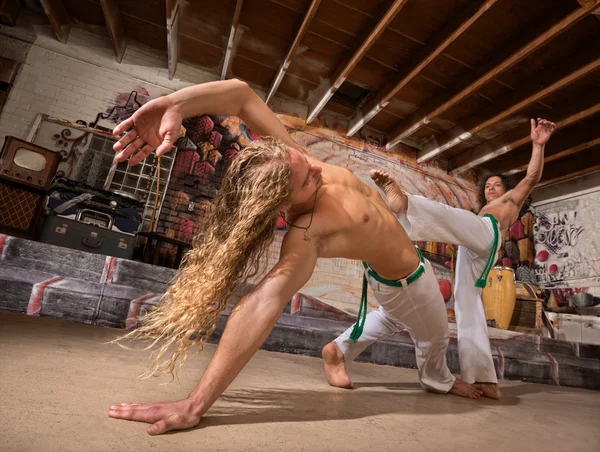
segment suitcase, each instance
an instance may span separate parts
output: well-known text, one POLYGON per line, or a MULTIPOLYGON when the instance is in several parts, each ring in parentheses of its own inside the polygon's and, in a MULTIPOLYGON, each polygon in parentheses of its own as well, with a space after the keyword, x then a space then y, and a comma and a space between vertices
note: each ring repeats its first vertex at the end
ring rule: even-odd
POLYGON ((51 216, 46 218, 45 224, 40 237, 42 242, 92 253, 118 257, 126 259, 131 259, 134 249, 136 236, 118 232, 92 224, 85 223, 58 216, 51 216))

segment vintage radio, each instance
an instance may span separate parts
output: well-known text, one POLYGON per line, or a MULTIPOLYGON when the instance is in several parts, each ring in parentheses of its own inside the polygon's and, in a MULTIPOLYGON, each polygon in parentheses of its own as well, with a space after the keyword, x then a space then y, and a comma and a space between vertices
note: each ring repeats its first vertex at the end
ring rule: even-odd
POLYGON ((61 159, 61 155, 11 136, 7 136, 0 156, 0 232, 16 236, 32 239, 37 239, 45 196, 45 191, 49 188, 61 159))
POLYGON ((60 154, 11 136, 7 136, 0 156, 0 178, 27 186, 38 190, 45 191, 49 189, 56 172, 61 159, 60 154))

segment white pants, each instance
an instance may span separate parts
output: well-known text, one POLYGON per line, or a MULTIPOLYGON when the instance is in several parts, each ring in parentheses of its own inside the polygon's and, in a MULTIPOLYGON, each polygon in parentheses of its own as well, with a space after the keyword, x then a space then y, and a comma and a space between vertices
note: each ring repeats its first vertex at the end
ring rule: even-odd
POLYGON ((449 334, 446 308, 434 273, 429 262, 425 260, 424 266, 425 271, 417 280, 405 287, 392 287, 378 281, 370 276, 366 276, 380 306, 379 310, 371 311, 367 316, 362 334, 355 344, 350 338, 353 327, 349 328, 339 337, 335 341, 345 356, 346 361, 354 360, 365 348, 379 339, 400 330, 408 330, 415 344, 415 351, 420 380, 423 387, 436 392, 448 392, 453 386, 455 378, 447 367, 446 358, 446 351, 449 341, 449 334))
MULTIPOLYGON (((481 299, 481 290, 474 285, 483 269, 494 244, 494 227, 490 219, 478 216, 468 211, 451 207, 420 196, 408 195, 408 209, 397 217, 413 241, 432 241, 459 245, 457 257, 454 290, 460 366, 462 379, 469 383, 480 382, 496 383, 497 379, 490 346, 484 309, 481 299)), ((344 352, 347 362, 353 360, 369 345, 380 339, 405 329, 384 309, 368 313, 362 335, 356 343, 345 343, 346 332, 334 341, 344 352)), ((433 280, 431 290, 440 291, 437 282, 433 280)))

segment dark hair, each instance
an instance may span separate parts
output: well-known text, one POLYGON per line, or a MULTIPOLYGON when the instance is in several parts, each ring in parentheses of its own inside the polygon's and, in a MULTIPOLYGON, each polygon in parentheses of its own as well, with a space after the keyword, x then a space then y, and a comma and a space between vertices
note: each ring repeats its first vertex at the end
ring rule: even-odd
MULTIPOLYGON (((485 197, 485 186, 488 180, 493 177, 499 177, 501 181, 506 192, 515 188, 516 184, 512 177, 501 174, 491 174, 483 178, 479 186, 479 195, 480 209, 487 204, 485 197)), ((529 210, 529 206, 531 201, 530 195, 525 201, 519 213, 519 216, 522 216, 525 212, 529 210)))
POLYGON ((487 204, 485 197, 485 186, 488 180, 493 177, 499 177, 506 192, 514 188, 516 184, 512 178, 508 176, 501 174, 491 174, 482 179, 479 188, 479 200, 481 208, 487 204))

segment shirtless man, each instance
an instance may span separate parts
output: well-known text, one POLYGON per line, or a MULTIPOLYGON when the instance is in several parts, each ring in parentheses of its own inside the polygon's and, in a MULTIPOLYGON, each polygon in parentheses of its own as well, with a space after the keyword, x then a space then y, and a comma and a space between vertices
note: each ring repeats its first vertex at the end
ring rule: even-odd
POLYGON ((228 80, 189 87, 147 103, 114 129, 115 136, 131 129, 114 146, 117 160, 137 164, 155 150, 160 157, 171 148, 178 136, 184 118, 206 114, 239 116, 257 135, 279 139, 251 143, 232 160, 194 247, 186 256, 177 280, 166 295, 167 301, 145 318, 141 327, 133 332, 137 337, 162 339, 163 346, 158 350, 157 367, 172 372, 187 356, 187 352, 213 332, 220 313, 227 307, 230 297, 256 271, 256 265, 272 240, 279 211, 285 210, 290 227, 284 237, 279 260, 253 291, 242 298, 232 311, 215 353, 196 388, 186 399, 173 402, 113 405, 108 416, 150 423, 149 435, 195 426, 259 348, 275 325, 285 306, 311 277, 318 258, 345 258, 362 260, 365 267, 364 290, 368 281, 386 312, 402 321, 415 341, 420 380, 423 386, 432 391, 478 399, 481 390, 452 376, 446 364, 445 354, 449 338, 446 309, 430 264, 420 254, 378 191, 363 183, 347 169, 323 163, 298 146, 291 138, 283 125, 261 99, 242 81, 228 80))
MULTIPOLYGON (((481 291, 490 268, 494 265, 500 245, 500 231, 506 229, 516 221, 523 204, 539 181, 542 175, 545 145, 555 129, 555 123, 539 118, 537 122, 531 118, 531 137, 533 149, 526 176, 514 189, 510 189, 502 176, 488 176, 483 185, 484 205, 478 216, 466 210, 458 209, 417 196, 407 195, 389 173, 379 170, 371 170, 371 177, 386 195, 390 207, 397 215, 412 240, 419 241, 433 241, 460 245, 458 250, 454 291, 461 376, 466 382, 475 383, 485 397, 499 399, 501 395, 499 389, 488 337, 485 314, 481 300, 481 291)), ((353 360, 368 346, 378 340, 405 329, 403 325, 380 308, 368 314, 362 334, 358 341, 350 341, 349 330, 324 347, 322 352, 326 374, 330 385, 352 389, 352 383, 347 373, 345 363, 353 360)))

